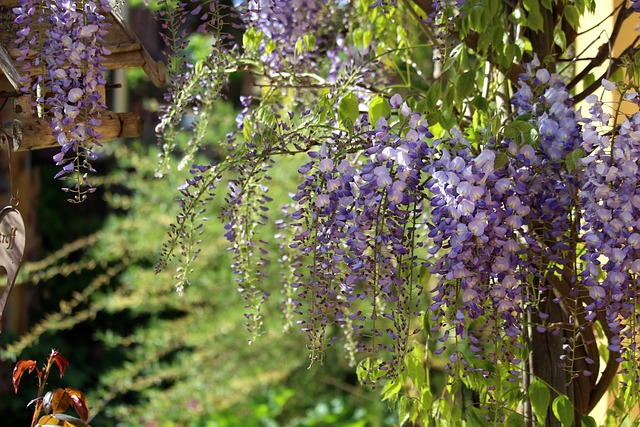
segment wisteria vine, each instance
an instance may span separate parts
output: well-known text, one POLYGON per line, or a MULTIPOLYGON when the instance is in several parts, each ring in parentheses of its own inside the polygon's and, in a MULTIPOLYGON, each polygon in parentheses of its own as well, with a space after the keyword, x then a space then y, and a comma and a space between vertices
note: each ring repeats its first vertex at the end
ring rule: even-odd
POLYGON ((71 174, 73 186, 63 189, 74 196, 70 201, 80 202, 86 199, 88 193, 95 191, 87 175, 95 171, 91 163, 96 157, 94 150, 101 136, 96 129, 100 122, 100 110, 106 108, 98 87, 105 85, 103 60, 109 53, 103 43, 103 37, 108 29, 106 15, 112 10, 108 0, 74 2, 70 1, 45 1, 21 0, 19 7, 12 9, 15 16, 14 23, 19 26, 15 42, 18 46, 20 54, 17 60, 22 63, 24 73, 22 77, 23 91, 31 97, 31 104, 38 115, 48 117, 53 134, 60 146, 60 152, 53 157, 55 164, 62 167, 55 177, 60 178, 71 174), (41 68, 45 70, 32 76, 30 72, 41 68))

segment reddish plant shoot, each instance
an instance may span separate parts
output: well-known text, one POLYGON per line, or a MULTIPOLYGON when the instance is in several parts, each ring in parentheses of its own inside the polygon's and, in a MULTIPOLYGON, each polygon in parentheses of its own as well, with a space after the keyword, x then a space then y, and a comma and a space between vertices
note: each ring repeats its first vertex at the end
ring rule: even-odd
POLYGON ((35 371, 38 383, 38 396, 28 405, 35 404, 31 427, 56 425, 67 426, 71 425, 88 427, 89 415, 88 402, 86 396, 79 390, 68 387, 64 389, 58 388, 45 393, 44 389, 50 373, 51 368, 55 363, 62 378, 69 364, 59 351, 53 349, 44 367, 39 368, 35 360, 21 360, 17 362, 13 372, 12 381, 16 394, 24 373, 30 374, 35 371), (69 407, 73 407, 78 417, 72 416, 64 413, 69 407), (44 411, 45 415, 40 418, 40 411, 44 411))

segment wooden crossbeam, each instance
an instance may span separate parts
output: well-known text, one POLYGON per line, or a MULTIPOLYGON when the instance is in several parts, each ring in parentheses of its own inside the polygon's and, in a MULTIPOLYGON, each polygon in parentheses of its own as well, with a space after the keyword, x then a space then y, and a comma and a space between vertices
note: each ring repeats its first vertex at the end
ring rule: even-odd
MULTIPOLYGON (((136 35, 127 25, 118 11, 114 9, 107 15, 106 20, 110 25, 107 29, 107 33, 104 37, 104 46, 113 54, 107 55, 102 64, 107 69, 142 68, 155 86, 160 87, 166 83, 165 66, 163 62, 154 60, 141 43, 136 35)), ((17 68, 14 61, 21 55, 13 41, 16 37, 15 33, 0 27, 0 74, 5 74, 17 90, 19 86, 19 77, 25 70, 17 72, 18 80, 14 83, 17 68)), ((0 0, 0 13, 10 13, 10 8, 18 3, 11 0, 0 0)), ((28 70, 31 75, 44 73, 44 67, 35 67, 28 70)), ((26 54, 28 59, 35 57, 36 51, 31 51, 26 54)))
MULTIPOLYGON (((12 138, 15 151, 26 151, 57 147, 61 147, 52 135, 48 120, 33 118, 25 118, 18 120, 14 120, 13 124, 4 126, 3 131, 11 140, 12 138)), ((141 135, 143 126, 143 121, 138 115, 129 112, 121 113, 117 113, 110 111, 103 111, 100 118, 102 123, 94 128, 103 136, 98 141, 105 142, 119 138, 132 137, 137 137, 141 135)))

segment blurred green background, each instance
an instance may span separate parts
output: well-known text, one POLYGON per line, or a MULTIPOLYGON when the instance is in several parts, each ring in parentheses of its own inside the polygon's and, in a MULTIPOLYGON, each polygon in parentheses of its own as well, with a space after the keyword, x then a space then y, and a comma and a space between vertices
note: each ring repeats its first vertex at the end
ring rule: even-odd
MULTIPOLYGON (((42 162, 42 188, 38 210, 43 260, 24 265, 19 281, 32 289, 29 330, 19 336, 9 332, 0 335, 0 357, 5 379, 17 359, 34 359, 43 363, 52 348, 58 349, 71 365, 61 380, 54 369, 46 389, 72 387, 87 393, 94 426, 374 426, 391 425, 395 420, 373 390, 358 386, 354 368, 349 366, 338 345, 328 352, 323 366, 310 367, 303 332, 283 333, 281 302, 284 297, 279 272, 287 267, 276 263, 268 266, 269 276, 262 285, 273 292, 265 308, 265 334, 249 346, 242 301, 230 269, 232 261, 218 216, 224 193, 211 205, 201 252, 191 285, 182 297, 175 292, 172 270, 155 275, 154 268, 170 223, 178 212, 177 187, 183 183, 186 173, 177 173, 160 180, 153 178, 158 152, 154 142, 122 141, 106 143, 100 155, 99 176, 93 181, 100 189, 83 205, 70 205, 54 179, 55 167, 42 162)), ((5 393, 0 401, 3 426, 29 426, 31 413, 26 404, 37 395, 35 378, 24 375, 19 394, 5 393)), ((210 140, 220 142, 201 160, 204 164, 224 152, 225 135, 234 129, 236 112, 231 102, 219 102, 210 129, 210 140)), ((289 200, 283 189, 291 188, 297 169, 295 165, 285 164, 274 167, 270 196, 274 198, 272 212, 277 217, 280 206, 289 200)), ((130 80, 134 98, 144 96, 145 85, 135 71, 130 80)))

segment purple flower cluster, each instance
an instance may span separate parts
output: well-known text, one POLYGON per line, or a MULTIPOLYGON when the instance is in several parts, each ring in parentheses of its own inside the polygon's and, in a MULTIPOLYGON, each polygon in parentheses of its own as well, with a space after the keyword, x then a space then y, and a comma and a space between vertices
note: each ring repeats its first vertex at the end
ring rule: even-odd
POLYGON ((590 103, 591 118, 585 120, 583 146, 588 155, 582 161, 585 167, 584 181, 579 195, 583 205, 583 238, 586 250, 582 258, 584 264, 582 278, 591 302, 585 307, 587 320, 594 320, 602 314, 613 337, 609 339, 609 350, 619 354, 626 348, 635 351, 638 328, 629 325, 638 325, 640 320, 635 310, 639 300, 638 274, 640 270, 640 172, 640 114, 636 113, 624 121, 610 133, 602 134, 602 129, 606 128, 612 116, 603 111, 601 102, 593 95, 586 100, 590 103), (625 346, 624 338, 628 340, 625 346))
MULTIPOLYGON (((497 150, 488 147, 479 153, 474 153, 465 139, 460 138, 452 140, 448 147, 444 142, 440 143, 440 154, 430 167, 431 177, 426 187, 432 192, 428 236, 434 244, 428 250, 436 258, 429 262, 431 273, 440 277, 432 298, 431 310, 436 313, 432 321, 437 322, 434 331, 444 327, 453 328, 458 337, 471 339, 470 349, 483 358, 486 354, 477 336, 482 336, 483 329, 488 328, 494 336, 502 336, 514 343, 522 332, 521 315, 528 299, 523 289, 530 266, 526 257, 525 245, 526 227, 530 222, 531 200, 525 190, 532 173, 527 159, 531 150, 530 146, 517 147, 513 142, 509 148, 513 157, 510 165, 501 167, 496 164, 497 150), (476 330, 470 331, 469 322, 482 317, 487 320, 476 330)), ((498 360, 503 354, 488 354, 492 360, 498 360)), ((446 342, 448 330, 440 340, 446 342)))
POLYGON ((580 147, 582 140, 579 122, 581 118, 576 112, 564 82, 557 74, 551 74, 545 69, 534 70, 535 62, 528 67, 528 73, 523 75, 519 83, 519 89, 513 99, 513 104, 518 107, 519 114, 532 114, 531 120, 537 131, 537 141, 532 142, 537 147, 528 149, 527 160, 532 168, 532 175, 527 190, 532 199, 532 233, 541 243, 541 247, 548 248, 546 255, 554 263, 564 263, 563 251, 568 250, 567 240, 570 233, 577 231, 571 212, 576 201, 578 182, 575 173, 576 165, 567 164, 567 159, 580 147))
MULTIPOLYGON (((439 153, 429 168, 431 178, 426 186, 432 192, 429 237, 434 242, 429 251, 433 256, 430 271, 441 277, 434 291, 432 310, 436 312, 434 331, 446 326, 454 329, 457 336, 470 339, 470 349, 480 357, 513 362, 513 353, 500 354, 485 351, 479 337, 487 335, 482 331, 488 327, 493 337, 501 336, 504 342, 517 347, 524 325, 523 314, 549 285, 545 281, 545 274, 562 270, 570 247, 568 241, 576 227, 571 211, 577 197, 576 176, 563 161, 582 143, 578 123, 569 94, 560 78, 543 69, 536 71, 534 63, 528 67, 529 72, 522 77, 512 103, 518 108, 519 123, 506 124, 504 140, 492 141, 479 151, 454 130, 451 140, 438 142, 439 153), (471 321, 481 318, 486 319, 477 330, 470 330, 471 321), (531 289, 531 277, 542 285, 537 289, 531 289)), ((446 342, 446 334, 440 341, 446 342)))
POLYGON ((104 68, 101 64, 109 53, 103 45, 103 37, 106 33, 107 24, 105 15, 111 11, 109 0, 87 0, 80 3, 66 0, 51 0, 36 3, 32 0, 21 0, 19 7, 13 9, 15 21, 21 28, 16 39, 20 52, 19 61, 24 62, 23 70, 27 71, 23 77, 24 92, 34 94, 39 116, 45 114, 49 117, 53 135, 61 146, 61 150, 53 159, 62 168, 55 178, 74 173, 75 187, 65 190, 74 194, 72 201, 79 202, 84 200, 87 194, 94 191, 87 177, 87 172, 94 172, 91 162, 95 157, 93 149, 98 143, 99 134, 95 129, 100 123, 100 109, 106 107, 98 88, 106 83, 103 74, 104 68), (28 69, 44 67, 45 71, 32 80, 28 69), (28 58, 32 50, 36 50, 36 56, 31 62, 28 58))
POLYGON ((232 245, 231 249, 234 255, 234 263, 232 267, 235 274, 238 290, 246 302, 245 324, 253 339, 262 333, 262 324, 261 305, 269 298, 269 293, 260 287, 259 283, 266 277, 265 266, 268 262, 265 241, 260 239, 258 229, 267 223, 268 203, 273 200, 267 195, 269 189, 264 183, 268 182, 270 178, 268 174, 271 165, 269 161, 262 162, 256 161, 249 164, 238 165, 234 170, 238 177, 229 181, 226 202, 227 208, 220 216, 226 221, 225 230, 225 236, 232 245))
POLYGON ((309 299, 309 319, 304 325, 317 356, 321 358, 327 323, 333 318, 338 325, 352 327, 348 333, 359 337, 359 352, 370 352, 385 348, 391 352, 392 360, 382 364, 381 369, 393 371, 406 353, 410 319, 416 308, 411 302, 419 290, 413 283, 412 271, 416 265, 414 250, 416 223, 422 212, 423 169, 430 150, 426 142, 432 135, 418 113, 413 113, 398 95, 391 98, 391 107, 400 111, 399 116, 406 124, 402 132, 393 133, 385 117, 379 117, 374 130, 369 133, 364 163, 334 148, 338 145, 327 143, 317 152, 309 153, 311 161, 299 168, 304 180, 293 199, 298 205, 292 216, 300 230, 292 246, 308 257, 309 263, 296 271, 298 279, 294 285, 299 299, 309 299), (364 336, 371 338, 371 344, 365 344, 364 336))
POLYGON ((261 44, 262 62, 274 70, 288 69, 293 66, 300 72, 300 67, 310 67, 314 69, 316 62, 310 52, 314 51, 323 41, 324 30, 332 21, 331 11, 336 9, 325 1, 313 0, 249 0, 246 5, 247 13, 243 14, 243 18, 249 27, 254 27, 260 31, 265 38, 261 44), (303 46, 305 34, 314 37, 306 40, 313 41, 313 46, 303 46))
POLYGON ((189 283, 189 275, 192 269, 191 265, 197 257, 200 250, 198 246, 201 241, 200 237, 204 231, 202 222, 207 219, 202 217, 206 210, 205 205, 213 198, 217 183, 220 178, 219 170, 214 164, 208 165, 194 165, 190 171, 192 178, 188 179, 179 189, 182 197, 178 199, 181 210, 169 232, 169 240, 165 243, 159 260, 155 268, 156 273, 165 268, 168 262, 179 256, 180 267, 176 268, 176 291, 180 294, 184 293, 184 289, 189 283))
POLYGON ((435 35, 439 41, 444 42, 447 37, 451 34, 454 28, 454 21, 456 17, 460 15, 460 9, 464 6, 465 0, 436 0, 431 3, 432 10, 424 22, 433 26, 435 35))

